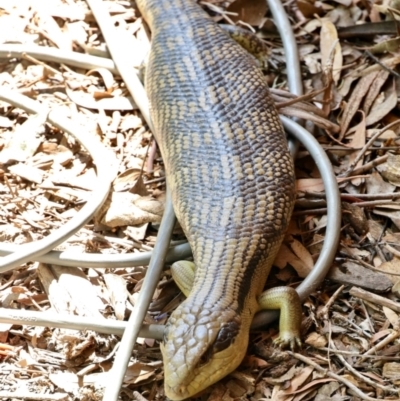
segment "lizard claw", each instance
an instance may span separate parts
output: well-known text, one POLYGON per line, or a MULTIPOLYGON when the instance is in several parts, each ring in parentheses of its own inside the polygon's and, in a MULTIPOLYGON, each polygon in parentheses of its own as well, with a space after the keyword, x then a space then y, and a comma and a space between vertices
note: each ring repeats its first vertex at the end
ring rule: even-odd
POLYGON ((286 348, 289 346, 292 351, 294 351, 297 347, 300 348, 302 344, 301 342, 300 335, 298 332, 281 332, 278 338, 276 338, 273 342, 273 343, 281 348, 286 348))

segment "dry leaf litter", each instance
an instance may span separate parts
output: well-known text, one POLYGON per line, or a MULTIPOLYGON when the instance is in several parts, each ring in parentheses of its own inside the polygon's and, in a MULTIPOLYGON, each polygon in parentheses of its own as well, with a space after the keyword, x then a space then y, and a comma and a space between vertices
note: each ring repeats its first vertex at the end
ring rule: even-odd
MULTIPOLYGON (((298 100, 287 93, 285 55, 264 0, 239 0, 228 3, 212 1, 203 4, 216 20, 252 27, 271 49, 265 74, 281 113, 312 121, 314 135, 325 149, 333 165, 341 191, 343 214, 340 247, 325 284, 304 303, 304 348, 297 353, 281 352, 270 345, 278 330, 274 325, 261 332, 252 333, 248 354, 238 370, 200 395, 201 400, 350 400, 399 399, 400 379, 399 300, 400 286, 400 172, 398 91, 400 82, 397 65, 400 61, 396 22, 400 8, 397 1, 371 2, 297 0, 285 4, 299 45, 305 95, 298 100), (376 35, 370 22, 386 23, 387 30, 376 35)), ((149 130, 119 77, 100 67, 90 71, 28 57, 1 59, 0 85, 34 98, 50 108, 56 106, 82 127, 82 135, 94 135, 115 152, 119 162, 119 173, 107 202, 92 221, 56 249, 111 254, 152 250, 163 210, 165 186, 163 164, 149 130)), ((45 122, 46 114, 33 116, 1 102, 0 129, 0 186, 2 194, 0 213, 0 241, 21 244, 39 240, 66 223, 90 197, 96 171, 86 150, 71 138, 45 122)), ((111 335, 1 323, 0 328, 1 398, 53 400, 100 400, 107 372, 111 368, 119 338, 111 335)), ((127 319, 140 289, 146 268, 86 269, 31 263, 1 277, 1 307, 48 311, 105 319, 127 319)), ((107 53, 102 36, 85 1, 14 1, 0 0, 0 35, 3 43, 19 43, 99 54, 107 53)), ((326 224, 324 190, 317 168, 305 149, 299 148, 296 171, 298 199, 291 225, 267 285, 296 285, 312 269, 324 239, 326 224)), ((157 341, 140 338, 133 354, 121 394, 122 400, 164 400, 162 360, 157 341)), ((139 68, 149 49, 149 40, 133 3, 128 1, 106 2, 113 21, 125 39, 124 44, 131 55, 130 63, 139 68)), ((173 282, 166 267, 146 317, 146 323, 164 323, 170 313, 183 299, 173 282)), ((181 243, 183 234, 177 229, 172 243, 181 243)))

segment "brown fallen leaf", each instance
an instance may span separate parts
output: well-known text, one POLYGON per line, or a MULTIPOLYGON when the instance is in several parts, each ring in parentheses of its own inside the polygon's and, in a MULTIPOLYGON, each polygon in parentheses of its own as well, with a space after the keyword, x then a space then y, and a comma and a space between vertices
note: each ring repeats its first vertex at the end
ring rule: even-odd
POLYGON ((400 296, 400 278, 393 286, 391 292, 392 290, 392 292, 398 299, 400 296))
POLYGON ((389 362, 384 364, 382 372, 383 376, 387 378, 394 379, 398 381, 400 380, 400 363, 398 362, 389 362))
POLYGON ((87 72, 87 75, 99 74, 101 77, 106 88, 108 92, 112 90, 115 84, 115 80, 113 74, 108 70, 104 68, 97 68, 91 70, 87 72))
POLYGON ((297 394, 305 391, 317 385, 317 384, 331 382, 336 381, 335 379, 331 378, 319 378, 321 379, 316 379, 311 381, 301 388, 289 394, 297 394))
POLYGON ((312 373, 314 369, 313 367, 307 366, 299 370, 295 376, 291 379, 289 387, 284 390, 279 390, 277 396, 278 397, 287 400, 289 399, 286 397, 293 395, 295 391, 299 389, 308 379, 312 373))
POLYGON ((124 234, 133 239, 134 241, 139 242, 143 241, 146 237, 146 233, 149 223, 144 223, 144 224, 132 226, 127 226, 125 230, 123 230, 124 234))
POLYGON ((382 120, 397 104, 397 92, 394 79, 392 79, 387 89, 378 96, 375 100, 371 108, 366 120, 366 125, 369 126, 378 122, 382 120))
MULTIPOLYGON (((399 326, 400 321, 399 318, 399 314, 396 313, 396 312, 389 308, 385 306, 382 306, 383 311, 386 317, 394 328, 397 329, 399 326)), ((400 375, 399 378, 400 380, 400 375)))
POLYGON ((241 386, 236 380, 230 380, 225 384, 229 392, 230 396, 234 398, 232 399, 237 399, 244 396, 246 393, 246 389, 241 386))
POLYGON ((249 355, 245 357, 241 364, 243 366, 249 367, 253 369, 256 368, 261 369, 266 368, 271 365, 266 361, 263 359, 256 357, 252 355, 249 355))
POLYGON ((398 187, 400 186, 400 155, 395 155, 389 152, 387 161, 381 165, 380 165, 378 169, 382 177, 384 178, 391 184, 398 187))
POLYGON ((370 342, 372 343, 376 343, 385 337, 391 334, 392 333, 391 329, 381 329, 371 337, 370 342))
POLYGON ((374 54, 386 53, 387 52, 389 53, 397 51, 400 45, 400 38, 398 37, 399 38, 394 38, 385 40, 373 46, 368 48, 369 51, 374 54))
POLYGON ((326 337, 316 332, 313 332, 309 334, 305 340, 305 343, 314 347, 317 348, 325 347, 327 343, 327 341, 326 337))
POLYGON ((375 381, 382 384, 384 383, 384 379, 382 377, 371 371, 367 371, 363 373, 365 376, 369 377, 375 381))
POLYGON ((239 385, 246 390, 246 394, 248 395, 252 395, 254 393, 256 380, 255 379, 252 375, 236 370, 229 375, 241 384, 239 385))
POLYGON ((90 191, 95 189, 96 179, 96 173, 94 168, 89 168, 83 174, 79 174, 79 169, 75 170, 72 169, 68 170, 63 170, 50 176, 49 178, 54 184, 65 185, 76 188, 80 188, 85 190, 90 191))
POLYGON ((392 284, 385 274, 376 272, 368 269, 359 264, 351 262, 346 262, 339 265, 333 265, 329 272, 327 277, 330 279, 345 285, 355 285, 376 292, 386 292, 391 289, 392 284))
POLYGON ((305 0, 297 0, 297 5, 302 14, 307 18, 312 18, 315 14, 320 16, 323 12, 323 8, 315 4, 316 3, 311 1, 305 0))
POLYGON ((58 312, 62 312, 80 315, 81 316, 92 316, 98 319, 104 319, 100 312, 104 308, 104 304, 100 299, 96 291, 84 273, 80 269, 73 267, 66 267, 51 265, 40 264, 38 270, 38 276, 41 283, 45 289, 52 307, 58 312))
POLYGON ((376 207, 373 209, 373 213, 376 215, 384 216, 389 218, 395 225, 400 231, 400 211, 392 211, 388 210, 385 208, 376 207))
POLYGON ((375 71, 377 72, 372 72, 367 75, 362 77, 357 83, 345 107, 341 123, 341 131, 339 136, 339 140, 343 139, 347 131, 351 121, 354 116, 359 109, 360 105, 369 89, 372 83, 378 75, 379 71, 375 71))
POLYGON ((276 385, 280 385, 290 380, 294 380, 292 379, 295 378, 298 373, 299 369, 298 369, 294 366, 293 366, 283 374, 281 376, 275 377, 264 377, 264 381, 271 384, 276 385))
POLYGON ((379 93, 382 87, 386 81, 389 76, 389 72, 385 70, 380 70, 376 78, 373 82, 368 92, 364 101, 363 108, 364 112, 367 116, 369 112, 372 105, 379 93))
MULTIPOLYGON (((324 191, 325 187, 324 188, 323 180, 320 178, 304 178, 296 180, 296 191, 299 192, 320 192, 324 191)), ((348 179, 347 178, 337 177, 336 179, 338 184, 348 181, 348 179)), ((362 175, 358 175, 360 176, 352 177, 353 179, 357 177, 362 178, 366 178, 369 176, 362 175)))
MULTIPOLYGON (((373 171, 366 179, 366 183, 367 191, 368 194, 385 193, 392 193, 396 190, 396 186, 391 184, 390 183, 385 181, 382 177, 377 171, 373 171)), ((377 170, 381 170, 381 166, 378 166, 377 170)), ((386 166, 384 166, 383 169, 386 169, 386 166)))
POLYGON ((113 192, 98 213, 97 218, 101 223, 110 227, 114 227, 130 225, 139 225, 151 222, 153 223, 162 221, 161 220, 164 207, 164 203, 148 197, 143 198, 138 195, 126 192, 121 193, 113 192))
POLYGON ((338 83, 341 75, 343 60, 340 43, 338 39, 337 31, 335 26, 330 20, 326 18, 322 18, 321 21, 320 46, 321 52, 321 61, 322 67, 324 71, 332 70, 332 77, 335 83, 338 83))
POLYGON ((307 248, 299 241, 293 238, 292 237, 289 241, 289 243, 290 247, 294 253, 305 265, 309 270, 310 271, 312 270, 314 266, 314 262, 312 257, 307 248))
POLYGON ((295 254, 286 244, 282 244, 274 261, 274 265, 282 269, 288 264, 292 266, 300 277, 306 277, 310 271, 310 270, 306 263, 295 254))
POLYGON ((233 22, 241 21, 250 25, 255 26, 259 26, 262 22, 265 16, 267 9, 267 3, 262 0, 235 0, 227 9, 227 11, 237 13, 237 15, 229 15, 233 22))
POLYGON ((118 320, 123 320, 125 316, 125 305, 129 295, 127 288, 127 284, 126 280, 122 277, 118 275, 114 274, 104 274, 103 277, 107 288, 110 301, 113 308, 114 308, 115 314, 118 320))
POLYGON ((139 362, 135 362, 129 366, 125 373, 124 380, 124 384, 135 384, 148 379, 154 375, 157 367, 152 366, 139 362))
POLYGON ((379 270, 387 276, 392 282, 394 285, 398 280, 399 282, 400 276, 399 278, 398 274, 400 274, 400 258, 394 256, 392 260, 384 262, 383 263, 379 265, 379 270), (392 275, 389 273, 393 273, 397 275, 393 275, 392 275))
POLYGON ((149 192, 147 191, 146 187, 143 183, 142 176, 142 171, 141 166, 143 165, 143 161, 141 159, 137 159, 140 164, 140 168, 130 168, 119 174, 113 182, 113 187, 116 192, 121 192, 129 190, 133 193, 143 196, 148 196, 149 192), (138 184, 139 180, 141 182, 138 184))
MULTIPOLYGON (((366 127, 365 114, 361 111, 360 113, 362 117, 361 121, 356 127, 355 132, 352 139, 349 143, 349 146, 355 148, 361 148, 365 145, 366 139, 366 127)), ((349 157, 348 163, 351 165, 358 155, 359 151, 353 151, 349 157)), ((363 179, 355 178, 351 180, 352 185, 358 186, 363 183, 363 179)), ((355 169, 363 165, 364 156, 362 157, 355 166, 355 169)))
POLYGON ((57 163, 63 166, 68 165, 73 159, 73 155, 72 150, 62 145, 50 142, 43 142, 38 149, 38 152, 42 152, 47 155, 52 156, 52 159, 57 163))

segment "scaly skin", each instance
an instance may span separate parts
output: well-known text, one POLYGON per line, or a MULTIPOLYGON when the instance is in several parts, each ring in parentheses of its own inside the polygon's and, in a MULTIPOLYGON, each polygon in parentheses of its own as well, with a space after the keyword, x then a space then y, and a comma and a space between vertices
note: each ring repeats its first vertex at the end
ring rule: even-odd
MULTIPOLYGON (((192 248, 196 270, 192 289, 189 296, 172 314, 167 324, 162 351, 164 360, 166 396, 174 400, 181 400, 192 396, 228 374, 238 366, 246 353, 250 323, 259 306, 258 300, 289 221, 294 201, 294 172, 284 133, 264 78, 254 59, 222 31, 193 0, 138 0, 137 4, 152 32, 152 49, 146 73, 146 85, 156 137, 165 165, 167 182, 172 194, 175 212, 192 248)), ((285 335, 282 341, 292 343, 298 334, 290 319, 299 321, 299 307, 281 322, 285 335)))

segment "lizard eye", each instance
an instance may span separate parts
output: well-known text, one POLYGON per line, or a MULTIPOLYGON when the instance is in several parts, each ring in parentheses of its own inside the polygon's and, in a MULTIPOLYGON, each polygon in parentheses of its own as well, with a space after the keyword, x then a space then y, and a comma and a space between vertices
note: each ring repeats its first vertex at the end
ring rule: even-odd
POLYGON ((207 350, 203 354, 199 362, 199 366, 202 366, 208 363, 211 359, 213 355, 226 349, 234 342, 236 337, 239 332, 240 326, 238 322, 233 321, 223 325, 219 331, 214 343, 209 346, 207 350))
POLYGON ((226 324, 221 328, 215 341, 213 347, 213 353, 217 353, 222 351, 229 347, 234 341, 239 331, 239 327, 238 323, 233 321, 226 324))

